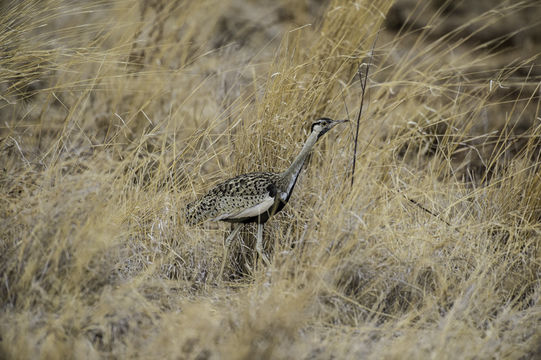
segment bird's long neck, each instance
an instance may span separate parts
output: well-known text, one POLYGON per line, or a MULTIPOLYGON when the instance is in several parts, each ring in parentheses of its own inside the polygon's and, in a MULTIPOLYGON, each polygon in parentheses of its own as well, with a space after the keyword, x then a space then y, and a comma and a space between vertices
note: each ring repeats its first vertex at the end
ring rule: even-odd
POLYGON ((311 133, 300 152, 294 160, 288 169, 281 174, 284 182, 285 191, 288 199, 295 184, 305 162, 309 154, 316 142, 318 138, 317 133, 311 133))

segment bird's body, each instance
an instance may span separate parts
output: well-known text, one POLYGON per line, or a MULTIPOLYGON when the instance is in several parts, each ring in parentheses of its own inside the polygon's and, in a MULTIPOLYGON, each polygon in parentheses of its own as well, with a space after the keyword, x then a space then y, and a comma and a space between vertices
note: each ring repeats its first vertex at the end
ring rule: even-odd
POLYGON ((272 211, 280 207, 281 198, 278 189, 282 187, 280 174, 265 172, 255 172, 237 176, 227 180, 217 185, 194 204, 189 207, 196 207, 195 211, 188 214, 188 223, 195 224, 207 220, 219 220, 236 223, 248 223, 253 222, 264 223, 270 218, 272 211))
MULTIPOLYGON (((263 172, 258 172, 243 174, 227 180, 217 185, 201 198, 187 206, 186 219, 188 223, 194 225, 207 220, 224 221, 234 223, 249 223, 254 222, 258 224, 258 237, 256 245, 256 250, 267 263, 267 258, 262 252, 262 231, 263 225, 271 217, 278 212, 287 204, 302 168, 313 146, 320 137, 337 124, 347 120, 340 120, 336 121, 326 118, 322 118, 313 123, 311 133, 299 154, 288 169, 281 173, 263 172)), ((229 242, 241 227, 237 226, 226 240, 226 251, 229 242)))

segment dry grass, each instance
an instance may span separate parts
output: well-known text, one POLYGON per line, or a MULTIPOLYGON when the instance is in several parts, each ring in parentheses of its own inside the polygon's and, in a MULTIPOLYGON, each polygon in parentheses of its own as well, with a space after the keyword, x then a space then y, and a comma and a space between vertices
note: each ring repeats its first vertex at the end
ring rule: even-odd
POLYGON ((242 172, 284 169, 299 150, 310 122, 318 116, 345 118, 344 98, 352 119, 360 101, 360 86, 355 76, 391 6, 391 1, 334 1, 330 4, 217 0, 176 2, 25 0, 2 5, 0 28, 0 224, 0 358, 167 358, 184 359, 533 358, 541 356, 541 269, 540 68, 517 48, 502 48, 503 43, 538 24, 518 24, 513 31, 476 44, 475 35, 525 12, 541 12, 536 2, 506 2, 481 13, 443 37, 435 36, 448 15, 446 11, 436 12, 421 29, 413 26, 426 12, 422 0, 400 31, 383 31, 377 43, 361 127, 354 185, 350 187, 354 126, 334 130, 318 146, 286 209, 267 224, 264 239, 273 265, 254 269, 252 255, 253 227, 234 243, 223 279, 218 278, 228 225, 211 223, 197 228, 187 227, 181 215, 185 204, 220 180, 242 172), (500 53, 516 52, 508 66, 499 66, 500 53))

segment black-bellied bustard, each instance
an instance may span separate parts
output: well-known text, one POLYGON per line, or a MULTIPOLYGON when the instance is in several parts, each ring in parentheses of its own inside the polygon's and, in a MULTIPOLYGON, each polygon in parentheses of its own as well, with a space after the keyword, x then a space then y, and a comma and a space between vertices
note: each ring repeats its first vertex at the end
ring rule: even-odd
POLYGON ((262 249, 263 224, 271 217, 278 212, 287 204, 302 168, 311 150, 319 138, 336 125, 349 120, 334 120, 327 118, 320 118, 311 125, 311 132, 302 149, 288 169, 281 173, 263 172, 257 172, 239 175, 217 185, 204 196, 188 205, 186 211, 186 219, 189 224, 194 225, 210 219, 215 221, 219 220, 238 224, 224 242, 224 257, 220 273, 221 278, 227 257, 227 253, 230 242, 239 231, 242 224, 254 222, 258 224, 256 250, 260 257, 268 265, 269 261, 262 249))

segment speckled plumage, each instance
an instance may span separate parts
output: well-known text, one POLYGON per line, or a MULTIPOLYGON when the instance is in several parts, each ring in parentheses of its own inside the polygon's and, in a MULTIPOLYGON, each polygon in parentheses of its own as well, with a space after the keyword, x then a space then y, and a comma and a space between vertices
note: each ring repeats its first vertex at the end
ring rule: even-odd
MULTIPOLYGON (((225 214, 235 214, 252 207, 256 206, 269 197, 275 198, 275 202, 279 202, 280 198, 276 197, 277 193, 282 186, 283 179, 279 174, 267 172, 255 172, 237 176, 227 180, 217 185, 201 198, 193 202, 188 205, 186 217, 189 224, 197 224, 209 219, 226 221, 231 222, 258 222, 263 223, 267 221, 271 214, 261 216, 257 219, 253 217, 237 218, 231 217, 219 218, 225 214)), ((276 203, 276 208, 280 205, 276 203)))

